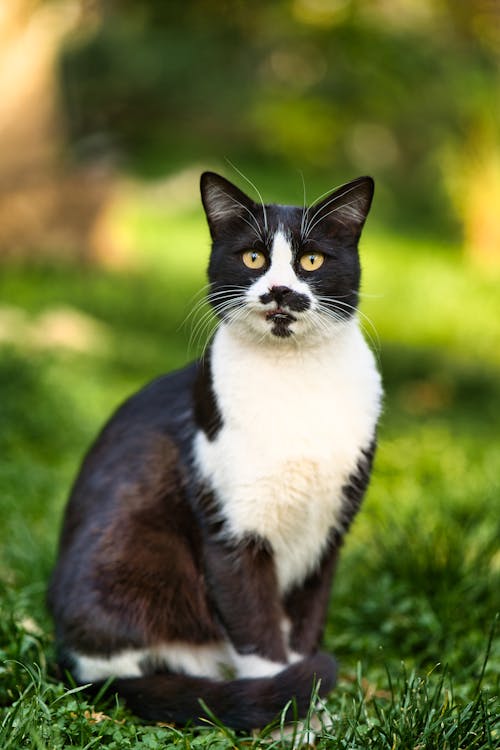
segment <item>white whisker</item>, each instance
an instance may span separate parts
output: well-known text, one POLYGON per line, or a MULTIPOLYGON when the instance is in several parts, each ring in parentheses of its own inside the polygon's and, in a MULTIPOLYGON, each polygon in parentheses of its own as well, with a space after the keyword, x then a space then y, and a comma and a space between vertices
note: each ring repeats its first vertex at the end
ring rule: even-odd
POLYGON ((303 241, 305 233, 304 228, 306 223, 308 219, 308 214, 309 210, 307 206, 307 202, 305 181, 304 176, 302 171, 300 171, 302 181, 303 191, 303 208, 301 220, 300 233, 301 240, 303 241))
POLYGON ((254 183, 240 170, 228 159, 226 159, 227 163, 253 188, 259 199, 263 210, 264 224, 264 228, 267 235, 268 230, 268 226, 266 206, 265 205, 260 192, 254 183))
POLYGON ((232 196, 226 192, 221 190, 222 193, 235 205, 247 211, 254 223, 253 225, 245 216, 239 216, 252 230, 256 235, 259 240, 263 242, 263 240, 261 228, 255 216, 249 208, 232 196))
MULTIPOLYGON (((241 305, 244 298, 242 294, 246 291, 245 287, 235 286, 227 286, 210 292, 207 296, 197 302, 184 320, 183 325, 190 321, 191 329, 188 345, 188 351, 195 350, 204 339, 203 350, 204 352, 220 321, 218 318, 227 317, 233 310, 241 305)), ((210 285, 206 285, 205 290, 210 289, 210 285)))
MULTIPOLYGON (((335 195, 327 202, 317 207, 310 220, 306 225, 305 237, 307 237, 317 224, 322 221, 335 211, 346 206, 351 205, 354 203, 344 203, 326 214, 318 217, 322 210, 335 203, 356 189, 359 185, 354 185, 341 193, 335 195)), ((311 208, 315 208, 314 204, 311 208)))
MULTIPOLYGON (((320 217, 308 225, 308 234, 313 231, 316 226, 321 223, 332 214, 347 208, 356 204, 358 201, 352 201, 350 202, 343 202, 340 206, 336 206, 325 214, 318 216, 320 217)), ((351 215, 358 215, 358 212, 353 210, 351 215)), ((344 224, 346 223, 339 219, 338 219, 339 223, 344 224)), ((325 204, 325 206, 329 204, 325 204)))
POLYGON ((364 327, 365 333, 371 344, 373 349, 378 355, 381 349, 381 344, 379 334, 371 318, 357 307, 349 304, 339 298, 319 297, 323 305, 326 302, 330 306, 334 307, 336 305, 347 310, 355 312, 362 320, 366 324, 364 327))

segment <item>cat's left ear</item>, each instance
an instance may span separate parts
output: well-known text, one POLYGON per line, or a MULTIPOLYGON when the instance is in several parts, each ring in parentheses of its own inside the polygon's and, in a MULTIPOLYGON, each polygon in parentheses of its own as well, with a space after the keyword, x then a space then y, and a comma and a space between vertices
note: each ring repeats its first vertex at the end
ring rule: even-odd
POLYGON ((247 195, 229 181, 214 172, 205 172, 201 175, 200 184, 201 196, 212 238, 215 239, 220 229, 235 219, 243 219, 248 221, 248 214, 255 212, 256 204, 247 195))
POLYGON ((341 186, 309 209, 310 219, 310 226, 339 225, 351 231, 355 235, 359 237, 370 208, 374 191, 374 180, 368 176, 363 176, 341 186))

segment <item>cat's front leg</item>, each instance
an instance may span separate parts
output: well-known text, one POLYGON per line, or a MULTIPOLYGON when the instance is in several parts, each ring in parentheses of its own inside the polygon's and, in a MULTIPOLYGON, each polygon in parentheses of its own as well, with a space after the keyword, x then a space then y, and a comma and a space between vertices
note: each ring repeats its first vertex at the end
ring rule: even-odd
POLYGON ((205 542, 205 572, 210 595, 221 621, 234 648, 234 664, 239 677, 261 677, 275 674, 287 666, 287 651, 282 625, 285 616, 279 593, 273 555, 269 545, 265 540, 254 535, 246 535, 239 540, 222 542, 218 539, 210 539, 205 542))
POLYGON ((316 569, 299 585, 293 588, 285 597, 284 608, 290 624, 289 629, 288 643, 292 656, 292 660, 313 654, 319 647, 323 633, 327 612, 332 580, 339 549, 339 541, 335 534, 322 556, 316 569))

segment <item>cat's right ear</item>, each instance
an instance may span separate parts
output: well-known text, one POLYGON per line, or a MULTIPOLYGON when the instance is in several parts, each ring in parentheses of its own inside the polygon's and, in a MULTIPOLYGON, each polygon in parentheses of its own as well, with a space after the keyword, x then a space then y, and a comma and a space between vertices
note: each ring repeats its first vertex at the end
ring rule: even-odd
POLYGON ((205 172, 201 175, 200 184, 201 196, 207 219, 212 239, 216 238, 220 229, 235 219, 243 219, 256 208, 256 204, 244 193, 229 181, 214 172, 205 172))

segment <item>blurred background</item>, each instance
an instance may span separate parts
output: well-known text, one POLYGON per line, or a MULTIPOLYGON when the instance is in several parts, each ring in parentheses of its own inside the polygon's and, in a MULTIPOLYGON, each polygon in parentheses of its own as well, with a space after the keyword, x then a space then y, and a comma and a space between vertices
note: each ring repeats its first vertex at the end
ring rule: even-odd
POLYGON ((263 179, 282 200, 302 200, 301 169, 308 184, 325 188, 361 173, 373 173, 377 179, 376 220, 395 229, 452 240, 479 263, 499 267, 500 240, 497 217, 500 198, 499 101, 500 8, 494 0, 258 0, 171 0, 162 4, 153 0, 8 0, 0 9, 1 256, 59 251, 64 257, 105 257, 119 248, 118 228, 109 236, 104 232, 105 216, 122 188, 123 176, 174 190, 176 201, 197 201, 196 180, 200 166, 223 164, 227 158, 263 179))
POLYGON ((346 546, 326 642, 343 657, 347 673, 365 656, 376 680, 376 665, 405 658, 418 666, 449 662, 463 691, 472 685, 498 603, 499 570, 500 380, 500 4, 494 0, 91 0, 3 0, 0 5, 0 573, 10 624, 5 626, 6 654, 22 662, 25 641, 11 634, 28 630, 27 655, 36 640, 47 645, 52 627, 43 607, 44 587, 53 561, 61 511, 81 456, 105 418, 122 399, 156 374, 184 364, 201 350, 207 336, 202 317, 188 316, 205 278, 209 241, 198 193, 199 174, 205 169, 216 169, 251 193, 240 171, 257 184, 266 201, 302 203, 354 177, 369 173, 376 179, 376 198, 361 241, 363 276, 362 322, 380 363, 387 391, 375 474, 367 501, 346 546), (38 632, 26 626, 23 611, 36 618, 38 632))

